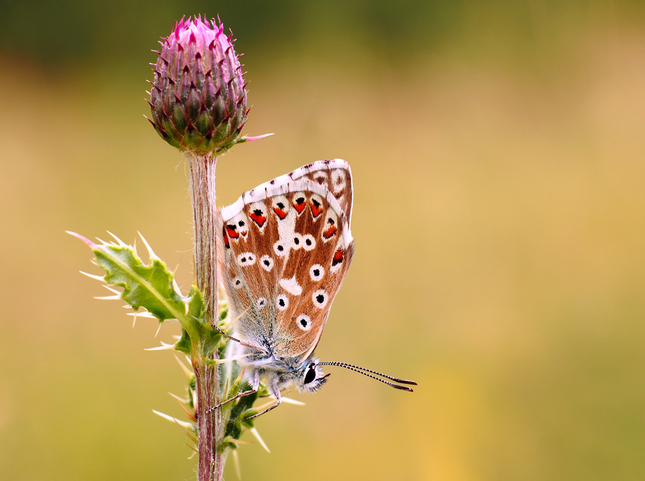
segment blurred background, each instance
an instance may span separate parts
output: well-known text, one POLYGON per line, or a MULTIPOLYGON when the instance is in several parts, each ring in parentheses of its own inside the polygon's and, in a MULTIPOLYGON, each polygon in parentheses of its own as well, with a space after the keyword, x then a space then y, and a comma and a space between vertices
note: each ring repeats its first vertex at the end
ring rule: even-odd
MULTIPOLYGON (((353 227, 357 251, 317 352, 322 359, 345 361, 419 381, 415 394, 397 392, 349 372, 334 369, 328 385, 316 395, 289 394, 308 403, 303 407, 285 405, 256 423, 272 454, 255 443, 239 448, 243 479, 284 480, 642 480, 645 474, 645 4, 639 1, 339 0, 320 2, 242 0, 237 2, 35 0, 0 4, 0 288, 3 311, 0 322, 0 477, 4 480, 193 480, 195 463, 181 430, 153 414, 152 408, 181 418, 181 408, 166 392, 184 395, 184 376, 172 354, 142 350, 171 340, 178 327, 165 323, 156 339, 156 322, 140 319, 135 328, 120 303, 92 299, 110 293, 77 271, 99 273, 86 246, 63 231, 108 238, 107 229, 131 243, 139 230, 176 274, 185 291, 192 282, 192 226, 187 174, 181 154, 161 140, 142 115, 150 113, 145 99, 158 41, 182 15, 218 15, 234 34, 248 74, 251 109, 246 135, 276 132, 274 137, 236 147, 218 162, 219 204, 231 204, 244 190, 317 159, 341 157, 351 162, 356 188, 353 227)), ((230 460, 226 479, 238 479, 230 460)))

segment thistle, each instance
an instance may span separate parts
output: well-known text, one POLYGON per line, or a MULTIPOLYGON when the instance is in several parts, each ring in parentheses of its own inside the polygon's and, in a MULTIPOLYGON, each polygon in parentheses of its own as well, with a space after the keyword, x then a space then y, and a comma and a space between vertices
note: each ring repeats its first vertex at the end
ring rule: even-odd
POLYGON ((154 65, 154 77, 149 100, 152 116, 149 120, 162 138, 178 149, 198 155, 216 155, 226 151, 236 144, 249 139, 239 136, 248 116, 246 87, 238 55, 234 52, 232 35, 225 36, 223 24, 212 20, 209 24, 198 17, 183 19, 175 25, 170 35, 160 41, 162 48, 154 65))

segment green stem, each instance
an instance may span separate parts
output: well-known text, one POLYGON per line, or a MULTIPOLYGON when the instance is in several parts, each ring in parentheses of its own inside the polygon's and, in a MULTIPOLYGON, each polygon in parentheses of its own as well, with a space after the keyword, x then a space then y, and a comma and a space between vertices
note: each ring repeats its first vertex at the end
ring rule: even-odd
MULTIPOLYGON (((190 168, 192 201, 194 218, 195 270, 198 286, 203 295, 206 306, 206 318, 216 327, 218 320, 217 249, 216 191, 215 184, 216 157, 192 155, 188 154, 190 168)), ((204 357, 204 347, 199 339, 190 339, 193 345, 192 360, 196 380, 197 402, 196 411, 199 437, 198 444, 199 461, 198 466, 198 481, 222 481, 223 472, 226 453, 222 446, 224 432, 220 409, 213 409, 219 402, 219 368, 204 357)))

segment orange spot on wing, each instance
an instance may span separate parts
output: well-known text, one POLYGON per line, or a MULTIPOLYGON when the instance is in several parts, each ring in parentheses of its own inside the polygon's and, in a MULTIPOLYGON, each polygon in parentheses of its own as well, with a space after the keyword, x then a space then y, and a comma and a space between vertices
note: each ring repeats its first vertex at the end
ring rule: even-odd
POLYGON ((299 214, 303 211, 306 205, 304 198, 300 198, 298 199, 302 201, 299 203, 296 201, 293 202, 294 207, 298 213, 299 214))
POLYGON ((314 218, 317 218, 322 212, 322 207, 319 203, 318 207, 313 200, 310 204, 312 213, 314 218))
POLYGON ((274 211, 282 221, 287 215, 283 210, 276 207, 273 208, 274 211))
POLYGON ((262 227, 266 221, 266 217, 262 215, 258 215, 252 212, 252 213, 249 214, 252 220, 257 223, 259 227, 262 227))
POLYGON ((332 260, 332 266, 334 266, 343 261, 344 255, 343 251, 339 249, 335 253, 332 260))
POLYGON ((224 244, 226 248, 230 248, 230 245, 228 237, 226 232, 226 228, 224 226, 223 231, 223 236, 224 244))
POLYGON ((235 239, 239 238, 239 234, 235 225, 226 225, 226 232, 230 238, 234 238, 235 239))
POLYGON ((337 230, 336 226, 332 225, 327 229, 327 230, 323 232, 323 236, 325 239, 329 239, 330 238, 335 234, 337 230))

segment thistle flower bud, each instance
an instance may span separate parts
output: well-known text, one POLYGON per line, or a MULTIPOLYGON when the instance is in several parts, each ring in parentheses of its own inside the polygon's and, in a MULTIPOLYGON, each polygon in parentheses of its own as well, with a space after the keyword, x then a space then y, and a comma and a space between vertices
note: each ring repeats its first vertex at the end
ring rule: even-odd
POLYGON ((154 68, 154 79, 150 93, 150 103, 152 114, 151 123, 163 139, 178 149, 198 155, 215 155, 230 149, 234 144, 248 140, 239 135, 247 119, 247 95, 240 63, 232 44, 232 35, 227 37, 223 32, 223 25, 213 20, 209 24, 202 21, 201 17, 183 19, 175 25, 168 38, 161 41, 162 48, 154 68))

